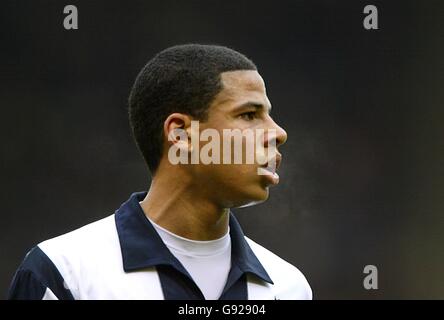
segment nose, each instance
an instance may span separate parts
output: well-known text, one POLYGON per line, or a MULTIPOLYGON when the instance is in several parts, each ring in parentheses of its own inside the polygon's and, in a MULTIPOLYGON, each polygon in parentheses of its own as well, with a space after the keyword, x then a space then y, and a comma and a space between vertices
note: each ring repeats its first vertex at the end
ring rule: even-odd
POLYGON ((277 128, 276 142, 277 146, 279 146, 283 144, 287 141, 287 133, 283 128, 276 124, 277 128))
POLYGON ((265 146, 268 146, 269 142, 275 137, 276 145, 276 147, 278 147, 285 143, 287 140, 287 134, 285 130, 281 127, 270 117, 271 124, 269 128, 267 129, 270 129, 276 133, 274 134, 266 134, 265 137, 265 146))

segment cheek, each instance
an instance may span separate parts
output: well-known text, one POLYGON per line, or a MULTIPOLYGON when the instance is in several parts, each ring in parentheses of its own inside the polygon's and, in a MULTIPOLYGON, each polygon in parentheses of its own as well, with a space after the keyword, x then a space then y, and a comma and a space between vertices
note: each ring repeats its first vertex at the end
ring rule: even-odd
POLYGON ((238 128, 234 131, 229 128, 222 129, 218 128, 212 128, 207 123, 206 126, 201 128, 198 135, 192 142, 193 146, 197 146, 195 149, 194 157, 199 159, 198 161, 211 167, 219 165, 223 167, 218 169, 229 172, 233 171, 244 172, 250 172, 249 168, 229 168, 230 164, 240 164, 251 165, 258 164, 262 165, 266 162, 267 154, 263 144, 264 136, 264 129, 258 130, 254 127, 248 128, 238 128))
POLYGON ((233 190, 244 189, 249 186, 259 185, 258 184, 260 176, 256 174, 256 167, 252 165, 244 165, 224 165, 220 171, 219 170, 221 184, 233 190))
POLYGON ((257 174, 257 168, 255 165, 237 164, 213 164, 211 165, 203 166, 200 174, 204 177, 208 184, 214 186, 219 185, 219 186, 223 185, 227 186, 242 183, 242 184, 255 182, 259 179, 257 174))

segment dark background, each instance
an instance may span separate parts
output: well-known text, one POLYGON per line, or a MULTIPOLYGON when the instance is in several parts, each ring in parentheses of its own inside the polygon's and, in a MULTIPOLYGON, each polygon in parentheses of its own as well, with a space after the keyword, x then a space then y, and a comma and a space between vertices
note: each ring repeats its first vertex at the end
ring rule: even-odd
POLYGON ((280 185, 273 189, 269 201, 258 206, 235 211, 249 236, 300 268, 311 284, 316 299, 444 298, 444 255, 443 178, 444 156, 443 133, 444 110, 444 9, 441 1, 189 1, 1 1, 0 6, 0 53, 1 159, 0 292, 4 297, 14 272, 27 251, 37 243, 111 214, 133 192, 147 189, 150 177, 131 139, 127 117, 127 95, 138 71, 155 53, 171 45, 190 42, 223 44, 239 50, 254 60, 266 82, 275 120, 287 130, 289 138, 285 146, 280 185), (363 28, 363 7, 372 3, 379 8, 379 30, 368 31, 363 28), (79 9, 79 30, 68 31, 63 28, 63 7, 70 3, 79 9), (379 290, 363 289, 363 267, 368 264, 377 265, 379 272, 379 290))

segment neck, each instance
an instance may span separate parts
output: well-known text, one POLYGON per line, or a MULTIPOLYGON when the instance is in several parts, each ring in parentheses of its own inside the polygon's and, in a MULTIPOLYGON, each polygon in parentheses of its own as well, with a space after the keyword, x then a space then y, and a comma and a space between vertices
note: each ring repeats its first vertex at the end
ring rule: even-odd
POLYGON ((188 239, 205 241, 217 239, 222 237, 228 232, 229 214, 229 209, 218 206, 202 193, 202 188, 194 183, 193 179, 176 167, 177 170, 159 170, 153 179, 147 195, 140 204, 145 214, 153 221, 160 226, 175 234, 188 239))

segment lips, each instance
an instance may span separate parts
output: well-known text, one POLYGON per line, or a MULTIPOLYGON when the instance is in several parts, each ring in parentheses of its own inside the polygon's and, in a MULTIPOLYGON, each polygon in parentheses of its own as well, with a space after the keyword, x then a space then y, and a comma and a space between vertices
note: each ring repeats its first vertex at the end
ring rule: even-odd
POLYGON ((277 170, 280 166, 281 160, 282 162, 282 158, 281 154, 277 154, 277 155, 268 161, 265 165, 261 166, 263 168, 273 173, 276 173, 277 170))
POLYGON ((279 154, 278 153, 275 157, 270 160, 264 165, 258 168, 258 174, 264 176, 269 179, 272 184, 278 184, 279 182, 279 175, 275 172, 279 168, 282 158, 283 157, 279 154))

